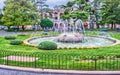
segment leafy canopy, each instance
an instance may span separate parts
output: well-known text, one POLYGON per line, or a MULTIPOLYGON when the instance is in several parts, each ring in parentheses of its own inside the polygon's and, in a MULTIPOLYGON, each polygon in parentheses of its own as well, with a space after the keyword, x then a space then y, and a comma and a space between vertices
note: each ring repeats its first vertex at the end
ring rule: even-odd
POLYGON ((12 24, 12 26, 27 25, 33 25, 34 23, 34 17, 32 17, 36 14, 33 14, 34 10, 35 10, 35 6, 28 0, 6 0, 5 5, 5 9, 4 14, 2 20, 3 24, 7 26, 11 26, 12 24))
POLYGON ((46 18, 40 21, 42 22, 40 24, 42 28, 46 28, 46 27, 50 28, 53 27, 53 22, 50 20, 46 18))

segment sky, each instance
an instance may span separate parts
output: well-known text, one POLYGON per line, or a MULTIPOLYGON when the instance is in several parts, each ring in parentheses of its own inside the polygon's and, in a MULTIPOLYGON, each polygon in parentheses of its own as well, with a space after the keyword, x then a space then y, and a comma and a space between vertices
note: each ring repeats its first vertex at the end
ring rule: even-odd
MULTIPOLYGON (((54 7, 56 5, 60 5, 65 4, 69 1, 73 1, 71 0, 47 0, 46 4, 48 4, 50 8, 54 7)), ((4 1, 6 0, 0 0, 0 8, 3 8, 4 4, 4 1)))

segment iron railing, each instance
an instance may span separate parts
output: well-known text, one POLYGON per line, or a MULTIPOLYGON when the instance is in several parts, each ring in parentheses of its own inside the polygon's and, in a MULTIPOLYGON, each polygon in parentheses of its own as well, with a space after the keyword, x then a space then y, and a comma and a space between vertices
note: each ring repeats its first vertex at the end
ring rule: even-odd
POLYGON ((91 56, 87 55, 87 56, 80 55, 64 54, 53 54, 55 53, 51 54, 47 53, 46 54, 44 53, 28 52, 27 53, 23 52, 5 51, 0 51, 0 64, 3 65, 17 66, 24 67, 40 68, 45 69, 57 69, 74 70, 120 70, 120 55, 97 55, 91 56))

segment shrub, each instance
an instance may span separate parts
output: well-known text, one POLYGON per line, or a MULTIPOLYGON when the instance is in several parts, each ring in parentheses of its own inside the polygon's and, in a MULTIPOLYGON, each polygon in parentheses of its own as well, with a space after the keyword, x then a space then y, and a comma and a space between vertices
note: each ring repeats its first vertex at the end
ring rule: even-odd
POLYGON ((38 46, 39 49, 48 50, 53 50, 57 49, 57 44, 53 42, 47 41, 43 41, 45 42, 41 42, 38 46))
POLYGON ((87 60, 87 56, 81 56, 80 59, 83 60, 87 60))
POLYGON ((120 58, 120 55, 116 55, 116 58, 120 58))
POLYGON ((26 36, 26 34, 18 34, 18 36, 26 36))
POLYGON ((13 40, 9 43, 12 45, 19 45, 23 43, 23 41, 19 40, 13 40))
POLYGON ((5 39, 8 40, 13 40, 17 38, 14 36, 5 36, 5 39))
POLYGON ((5 30, 8 32, 13 32, 14 30, 14 28, 10 28, 10 29, 5 30))
POLYGON ((48 35, 48 33, 47 32, 43 32, 42 35, 48 35))

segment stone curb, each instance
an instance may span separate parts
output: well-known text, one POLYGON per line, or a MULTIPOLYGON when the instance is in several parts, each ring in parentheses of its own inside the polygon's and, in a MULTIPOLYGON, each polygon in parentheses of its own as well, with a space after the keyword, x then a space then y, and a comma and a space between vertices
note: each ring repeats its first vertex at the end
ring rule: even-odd
MULTIPOLYGON (((114 46, 120 44, 120 40, 110 37, 106 37, 94 36, 89 36, 92 37, 96 37, 101 38, 108 39, 115 42, 116 43, 114 43, 110 45, 103 46, 97 47, 94 46, 90 47, 72 47, 68 48, 64 47, 66 48, 62 47, 58 47, 58 49, 91 49, 95 48, 108 47, 114 46)), ((36 47, 38 45, 32 44, 30 44, 29 41, 32 40, 39 38, 44 38, 42 37, 32 37, 34 38, 29 38, 23 41, 24 43, 25 44, 32 47, 36 47)), ((47 37, 49 37, 48 35, 47 37)))

